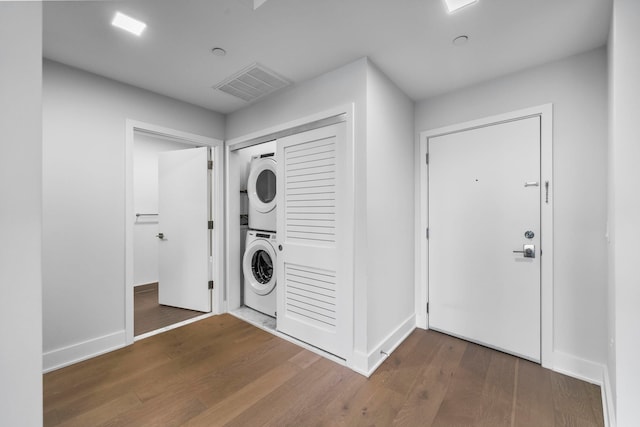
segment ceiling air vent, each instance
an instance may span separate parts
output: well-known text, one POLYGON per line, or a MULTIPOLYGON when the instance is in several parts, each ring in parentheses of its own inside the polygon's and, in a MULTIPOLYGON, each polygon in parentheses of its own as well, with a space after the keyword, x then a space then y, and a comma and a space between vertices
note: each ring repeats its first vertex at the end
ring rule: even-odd
POLYGON ((248 67, 218 84, 214 88, 248 102, 250 102, 284 87, 290 84, 290 81, 284 78, 273 71, 257 63, 248 67))

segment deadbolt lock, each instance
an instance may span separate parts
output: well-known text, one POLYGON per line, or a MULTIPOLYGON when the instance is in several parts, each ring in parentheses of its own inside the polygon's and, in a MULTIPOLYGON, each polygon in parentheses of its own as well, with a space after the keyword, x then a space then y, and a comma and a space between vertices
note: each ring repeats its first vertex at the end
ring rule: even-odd
POLYGON ((522 253, 525 258, 535 258, 535 245, 529 244, 524 244, 523 246, 523 250, 513 251, 513 253, 522 253))
POLYGON ((532 231, 529 230, 524 233, 525 238, 529 239, 533 239, 535 235, 533 231, 532 231))

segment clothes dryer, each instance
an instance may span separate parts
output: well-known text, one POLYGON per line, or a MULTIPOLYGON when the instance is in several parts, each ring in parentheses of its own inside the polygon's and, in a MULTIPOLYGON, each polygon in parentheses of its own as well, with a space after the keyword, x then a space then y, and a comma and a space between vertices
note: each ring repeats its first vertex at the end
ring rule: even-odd
POLYGON ((243 258, 244 292, 244 305, 269 316, 276 317, 276 234, 252 230, 248 230, 246 240, 246 247, 243 258))
POLYGON ((250 170, 247 183, 247 192, 249 203, 248 213, 249 217, 248 223, 250 229, 256 230, 276 232, 276 160, 273 153, 269 153, 253 157, 250 164, 250 170))

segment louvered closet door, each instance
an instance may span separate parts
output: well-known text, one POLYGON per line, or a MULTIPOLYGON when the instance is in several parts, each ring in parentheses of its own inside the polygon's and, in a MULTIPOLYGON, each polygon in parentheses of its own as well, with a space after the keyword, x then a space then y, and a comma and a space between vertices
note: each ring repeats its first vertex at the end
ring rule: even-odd
POLYGON ((280 331, 340 357, 344 358, 349 347, 349 317, 352 313, 351 281, 347 279, 346 266, 351 260, 348 224, 347 196, 349 185, 346 167, 346 124, 344 122, 279 139, 277 143, 277 224, 278 242, 283 248, 278 252, 277 265, 278 318, 277 326, 280 331))

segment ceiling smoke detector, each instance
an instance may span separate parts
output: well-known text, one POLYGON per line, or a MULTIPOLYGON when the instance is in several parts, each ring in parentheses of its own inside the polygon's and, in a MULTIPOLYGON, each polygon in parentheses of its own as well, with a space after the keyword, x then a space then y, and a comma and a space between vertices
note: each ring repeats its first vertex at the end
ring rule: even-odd
POLYGON ((289 80, 279 75, 275 72, 259 64, 255 63, 223 81, 215 86, 214 89, 221 91, 241 99, 247 102, 251 102, 291 84, 289 80))
POLYGON ((462 46, 468 43, 469 39, 470 38, 466 35, 461 35, 455 38, 454 38, 452 42, 454 46, 462 46))
POLYGON ((227 52, 226 51, 226 50, 220 47, 215 47, 211 49, 212 54, 216 56, 225 56, 227 52))

